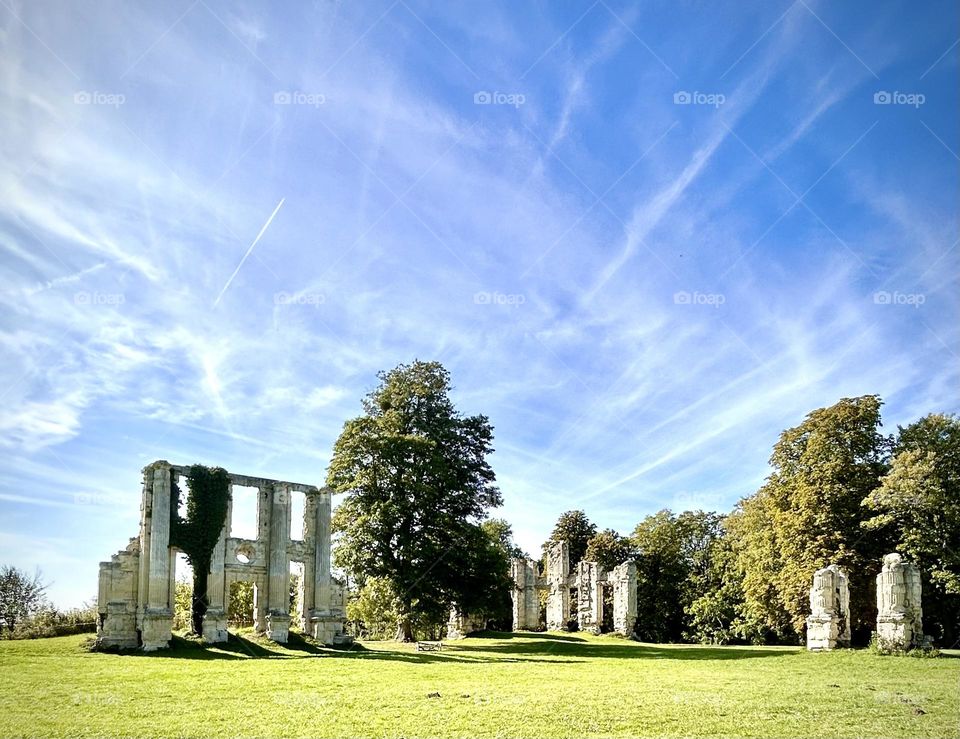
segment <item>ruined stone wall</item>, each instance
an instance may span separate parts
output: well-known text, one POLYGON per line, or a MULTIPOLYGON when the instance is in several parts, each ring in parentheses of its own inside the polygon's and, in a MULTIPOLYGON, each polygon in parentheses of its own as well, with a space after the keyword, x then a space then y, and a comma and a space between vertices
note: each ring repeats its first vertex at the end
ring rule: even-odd
POLYGON ((547 592, 546 628, 551 631, 566 630, 571 619, 571 590, 576 589, 574 617, 580 630, 600 634, 604 618, 604 586, 612 588, 614 630, 626 636, 633 635, 637 614, 637 570, 635 561, 627 561, 608 574, 595 562, 580 562, 571 576, 569 565, 569 550, 566 542, 558 542, 548 550, 546 575, 543 579, 536 576, 536 562, 518 557, 511 561, 511 574, 514 582, 513 599, 513 630, 537 629, 539 625, 539 601, 536 591, 543 590, 547 592))
MULTIPOLYGON (((290 624, 289 605, 290 562, 303 563, 301 609, 298 615, 302 631, 329 645, 342 635, 345 612, 345 594, 331 576, 330 553, 331 490, 312 486, 230 473, 230 485, 258 488, 257 538, 249 539, 230 537, 231 506, 212 556, 207 591, 209 606, 203 622, 203 639, 209 643, 226 642, 230 585, 238 580, 254 582, 254 621, 256 629, 275 641, 286 642, 290 624), (302 540, 290 540, 291 492, 306 494, 302 540)), ((147 651, 168 647, 171 636, 176 550, 170 546, 171 487, 176 477, 180 477, 183 491, 189 468, 158 460, 143 469, 140 534, 127 548, 100 565, 98 600, 98 642, 105 646, 140 647, 147 651)))

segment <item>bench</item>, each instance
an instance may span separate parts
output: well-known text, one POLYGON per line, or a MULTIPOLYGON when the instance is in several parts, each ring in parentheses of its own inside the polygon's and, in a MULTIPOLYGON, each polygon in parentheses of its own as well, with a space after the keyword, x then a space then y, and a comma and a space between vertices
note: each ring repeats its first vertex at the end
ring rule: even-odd
POLYGON ((416 644, 416 651, 420 652, 437 651, 442 651, 442 641, 418 641, 416 644))

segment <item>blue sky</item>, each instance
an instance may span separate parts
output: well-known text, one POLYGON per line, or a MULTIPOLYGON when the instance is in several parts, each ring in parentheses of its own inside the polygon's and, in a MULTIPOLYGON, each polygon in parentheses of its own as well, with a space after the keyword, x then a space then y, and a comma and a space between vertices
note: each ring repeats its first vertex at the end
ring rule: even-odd
POLYGON ((97 565, 137 533, 140 467, 155 459, 218 464, 236 472, 321 484, 334 440, 381 370, 415 358, 440 360, 452 372, 459 409, 489 415, 497 432, 493 462, 518 541, 535 552, 561 511, 583 507, 597 524, 628 533, 642 517, 663 507, 727 510, 763 480, 778 432, 841 396, 881 393, 887 431, 929 412, 958 410, 958 9, 954 2, 728 3, 322 1, 300 4, 176 0, 166 3, 0 3, 0 253, 3 351, 0 492, 0 562, 43 569, 58 603, 72 605, 95 595, 97 565))

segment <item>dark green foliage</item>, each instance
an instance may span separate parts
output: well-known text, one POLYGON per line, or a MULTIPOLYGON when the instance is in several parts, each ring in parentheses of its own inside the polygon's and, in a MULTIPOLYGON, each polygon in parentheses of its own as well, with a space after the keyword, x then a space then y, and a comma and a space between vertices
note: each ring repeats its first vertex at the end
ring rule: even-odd
POLYGON ((960 420, 951 415, 931 414, 906 427, 900 427, 890 471, 864 501, 864 508, 873 515, 861 525, 875 535, 892 538, 892 547, 920 567, 923 578, 923 606, 925 631, 946 647, 960 641, 960 420))
POLYGON ((638 567, 638 609, 637 632, 640 639, 659 642, 680 641, 692 631, 688 610, 714 579, 714 568, 711 561, 715 546, 722 533, 721 524, 723 518, 719 514, 687 511, 675 516, 667 509, 648 517, 637 526, 632 536, 638 567))
POLYGON ((561 541, 567 541, 569 548, 569 563, 572 571, 583 558, 590 540, 596 533, 596 525, 591 523, 583 510, 574 510, 563 513, 559 518, 551 534, 543 546, 544 556, 552 544, 561 541))
POLYGON ((583 559, 589 562, 597 562, 602 570, 609 571, 615 567, 633 557, 635 553, 630 540, 612 529, 606 529, 591 537, 588 542, 583 559))
POLYGON ((358 581, 377 576, 388 580, 399 602, 398 638, 411 640, 414 613, 436 624, 444 622, 452 602, 464 609, 483 609, 491 595, 509 587, 506 559, 479 527, 489 508, 501 505, 501 496, 487 458, 492 450, 492 428, 486 416, 461 416, 450 401, 450 375, 439 363, 416 361, 379 374, 380 384, 363 402, 364 415, 347 422, 336 443, 326 483, 346 496, 334 516, 334 530, 340 535, 334 560, 358 581))
POLYGON ((193 572, 192 623, 194 633, 202 635, 202 621, 208 605, 207 594, 207 580, 213 549, 217 542, 225 522, 230 496, 229 474, 221 467, 209 468, 198 464, 191 467, 187 476, 189 492, 186 505, 186 518, 179 517, 180 493, 177 484, 172 484, 170 545, 185 553, 193 572))

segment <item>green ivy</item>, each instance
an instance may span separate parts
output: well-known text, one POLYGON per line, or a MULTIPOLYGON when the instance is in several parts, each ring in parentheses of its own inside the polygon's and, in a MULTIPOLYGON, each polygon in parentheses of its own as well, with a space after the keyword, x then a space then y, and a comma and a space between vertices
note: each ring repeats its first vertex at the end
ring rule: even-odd
POLYGON ((209 468, 198 464, 190 467, 187 479, 189 493, 186 504, 186 517, 179 516, 180 496, 181 492, 175 482, 172 487, 170 544, 184 552, 193 570, 192 624, 194 633, 201 635, 203 618, 208 606, 207 593, 207 577, 210 567, 213 551, 225 523, 230 497, 230 484, 228 472, 221 467, 209 468))

